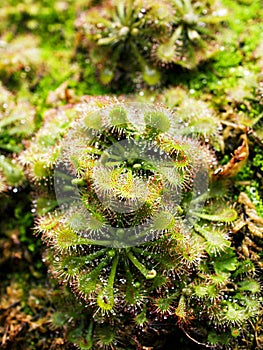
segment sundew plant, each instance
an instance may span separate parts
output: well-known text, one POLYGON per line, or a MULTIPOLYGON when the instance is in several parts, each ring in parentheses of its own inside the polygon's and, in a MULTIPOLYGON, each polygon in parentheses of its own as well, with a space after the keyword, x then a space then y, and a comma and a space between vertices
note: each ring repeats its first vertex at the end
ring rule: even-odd
POLYGON ((77 40, 78 46, 98 69, 100 81, 104 84, 110 83, 113 79, 117 80, 123 77, 123 73, 128 74, 134 81, 140 81, 140 76, 146 84, 151 86, 160 83, 162 79, 162 72, 177 65, 189 69, 195 68, 197 64, 210 58, 219 47, 216 41, 216 33, 225 20, 227 12, 218 1, 201 1, 180 0, 153 2, 155 1, 132 1, 128 0, 118 1, 113 0, 90 9, 82 13, 76 22, 78 33, 77 40))
MULTIPOLYGON (((36 220, 36 228, 47 248, 45 259, 53 276, 64 286, 68 286, 75 296, 87 307, 89 318, 86 322, 92 327, 98 328, 108 334, 104 346, 109 338, 116 344, 125 336, 118 333, 118 326, 131 321, 135 326, 135 333, 140 333, 142 328, 160 322, 165 328, 168 321, 179 327, 198 343, 215 345, 230 344, 235 341, 248 322, 259 314, 260 304, 258 297, 261 287, 255 275, 255 265, 239 259, 231 245, 228 226, 237 219, 237 213, 230 203, 222 201, 225 185, 214 174, 216 163, 213 153, 205 146, 185 133, 185 125, 183 121, 162 105, 153 105, 106 100, 91 106, 87 103, 78 104, 75 109, 78 116, 66 135, 60 147, 60 153, 55 162, 53 183, 59 207, 36 220), (202 337, 196 329, 202 329, 202 337)), ((88 348, 100 348, 91 334, 87 343, 88 348)), ((82 348, 86 348, 80 339, 75 340, 82 348)))

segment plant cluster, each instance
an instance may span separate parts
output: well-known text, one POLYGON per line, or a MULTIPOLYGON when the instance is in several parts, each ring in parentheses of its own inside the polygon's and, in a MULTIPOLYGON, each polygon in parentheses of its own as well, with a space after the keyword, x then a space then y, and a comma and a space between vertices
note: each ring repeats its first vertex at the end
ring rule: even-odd
POLYGON ((0 38, 0 76, 1 80, 5 83, 13 81, 13 84, 18 83, 23 79, 27 78, 27 82, 31 81, 31 85, 34 81, 33 77, 37 74, 37 70, 40 71, 42 62, 41 61, 40 52, 38 48, 38 42, 37 38, 32 35, 28 34, 26 35, 22 35, 10 40, 7 35, 0 38))
POLYGON ((139 72, 144 82, 149 85, 157 85, 161 80, 161 72, 173 65, 178 65, 190 69, 194 67, 201 61, 210 57, 217 48, 215 42, 216 34, 225 18, 226 12, 217 1, 207 1, 203 2, 187 0, 179 0, 155 2, 151 1, 133 1, 129 0, 117 1, 113 0, 97 7, 93 7, 80 15, 76 23, 78 34, 77 41, 78 45, 88 52, 88 56, 92 63, 98 68, 100 81, 105 85, 114 80, 122 79, 123 73, 127 73, 135 79, 134 73, 139 72))
POLYGON ((34 127, 35 109, 27 100, 17 99, 1 84, 0 87, 0 141, 0 192, 3 192, 21 185, 25 179, 24 172, 22 167, 17 160, 16 154, 23 149, 22 141, 27 139, 34 131, 34 127))
POLYGON ((75 341, 82 349, 117 345, 125 336, 115 332, 119 324, 135 322, 135 338, 143 328, 153 327, 157 321, 165 327, 167 319, 180 327, 198 342, 208 343, 212 346, 235 343, 248 323, 259 314, 261 285, 256 276, 256 268, 252 261, 239 259, 230 240, 228 224, 237 220, 237 211, 220 200, 224 194, 224 186, 219 179, 210 174, 215 165, 214 157, 208 149, 185 135, 185 123, 177 124, 177 117, 164 107, 115 102, 111 100, 101 100, 95 107, 86 102, 76 105, 76 111, 79 116, 61 146, 61 155, 56 159, 54 182, 55 190, 60 207, 38 218, 36 228, 47 248, 45 259, 53 276, 64 286, 69 286, 76 297, 82 300, 87 309, 86 327, 77 327, 75 341), (97 334, 98 328, 102 333, 99 346, 91 333, 97 334), (210 182, 210 190, 203 184, 210 182), (202 335, 195 332, 197 328, 202 331, 202 335))

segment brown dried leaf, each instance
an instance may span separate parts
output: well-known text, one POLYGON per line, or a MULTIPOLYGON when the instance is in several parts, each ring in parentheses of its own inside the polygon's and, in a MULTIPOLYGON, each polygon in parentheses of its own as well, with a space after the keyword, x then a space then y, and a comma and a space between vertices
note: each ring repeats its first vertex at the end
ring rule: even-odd
POLYGON ((214 172, 214 177, 217 179, 221 179, 235 176, 240 170, 243 166, 247 159, 249 154, 248 140, 246 134, 241 135, 242 143, 234 152, 234 154, 230 161, 225 165, 214 172))

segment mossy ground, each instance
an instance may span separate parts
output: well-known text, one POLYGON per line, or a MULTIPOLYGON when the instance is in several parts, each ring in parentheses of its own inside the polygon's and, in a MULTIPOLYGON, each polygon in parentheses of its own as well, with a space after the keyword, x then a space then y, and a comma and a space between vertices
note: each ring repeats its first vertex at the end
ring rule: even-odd
MULTIPOLYGON (((164 90, 179 87, 189 96, 209 103, 222 124, 221 137, 221 145, 216 145, 216 154, 222 166, 228 163, 234 150, 240 145, 240 135, 247 131, 250 145, 250 153, 246 163, 230 183, 228 197, 238 202, 239 192, 245 192, 255 206, 259 217, 263 217, 263 96, 263 8, 260 0, 222 0, 223 5, 230 12, 221 34, 221 49, 208 61, 202 62, 192 71, 178 66, 167 74, 164 85, 149 89, 131 84, 102 86, 98 81, 95 68, 91 66, 87 56, 75 48, 76 38, 74 22, 78 14, 91 5, 92 1, 22 0, 2 0, 0 11, 0 48, 8 44, 12 48, 10 61, 7 65, 0 57, 0 82, 11 93, 13 101, 18 104, 23 100, 28 102, 35 109, 34 126, 35 132, 42 126, 43 113, 50 108, 76 100, 83 95, 104 95, 112 93, 120 95, 132 92, 145 101, 159 100, 164 90), (15 58, 23 53, 11 44, 18 38, 25 41, 29 47, 34 42, 38 51, 35 61, 26 56, 24 65, 14 65, 15 58), (57 90, 53 98, 49 92, 57 90)), ((0 284, 0 340, 2 349, 70 349, 75 347, 66 339, 67 331, 64 320, 55 327, 52 319, 63 303, 60 299, 55 283, 48 278, 46 268, 42 260, 42 247, 38 238, 33 234, 34 218, 33 194, 29 183, 25 182, 10 188, 1 195, 0 213, 1 217, 0 236, 0 284)), ((0 140, 1 154, 7 157, 16 159, 16 152, 24 147, 26 140, 31 138, 30 134, 23 133, 9 134, 8 129, 0 129, 0 140)), ((182 333, 176 331, 159 344, 158 333, 146 339, 144 345, 152 349, 175 349, 169 345, 177 337, 178 349, 197 349, 199 345, 193 343, 182 333)), ((261 317, 248 331, 247 342, 237 345, 236 349, 259 349, 263 346, 261 317)), ((69 300, 65 306, 66 320, 70 319, 72 313, 79 314, 78 306, 72 311, 72 302, 69 295, 69 300)), ((262 242, 257 240, 257 245, 262 248, 262 242)), ((244 239, 240 234, 240 247, 244 239)), ((84 326, 79 322, 77 330, 84 326)), ((262 251, 258 257, 262 260, 262 251)))

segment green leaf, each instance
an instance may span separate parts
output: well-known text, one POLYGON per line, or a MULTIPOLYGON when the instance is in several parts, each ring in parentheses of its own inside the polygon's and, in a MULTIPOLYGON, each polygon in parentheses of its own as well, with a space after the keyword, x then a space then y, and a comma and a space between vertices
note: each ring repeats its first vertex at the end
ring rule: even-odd
POLYGON ((195 215, 202 219, 211 221, 226 222, 231 222, 237 219, 237 213, 235 209, 229 208, 225 208, 227 209, 223 209, 220 213, 220 210, 218 209, 216 214, 209 214, 202 212, 195 212, 195 215))
POLYGON ((239 264, 237 258, 232 250, 229 250, 229 251, 221 255, 217 258, 215 260, 214 265, 214 269, 216 273, 220 275, 222 272, 225 273, 232 271, 235 271, 239 264))

